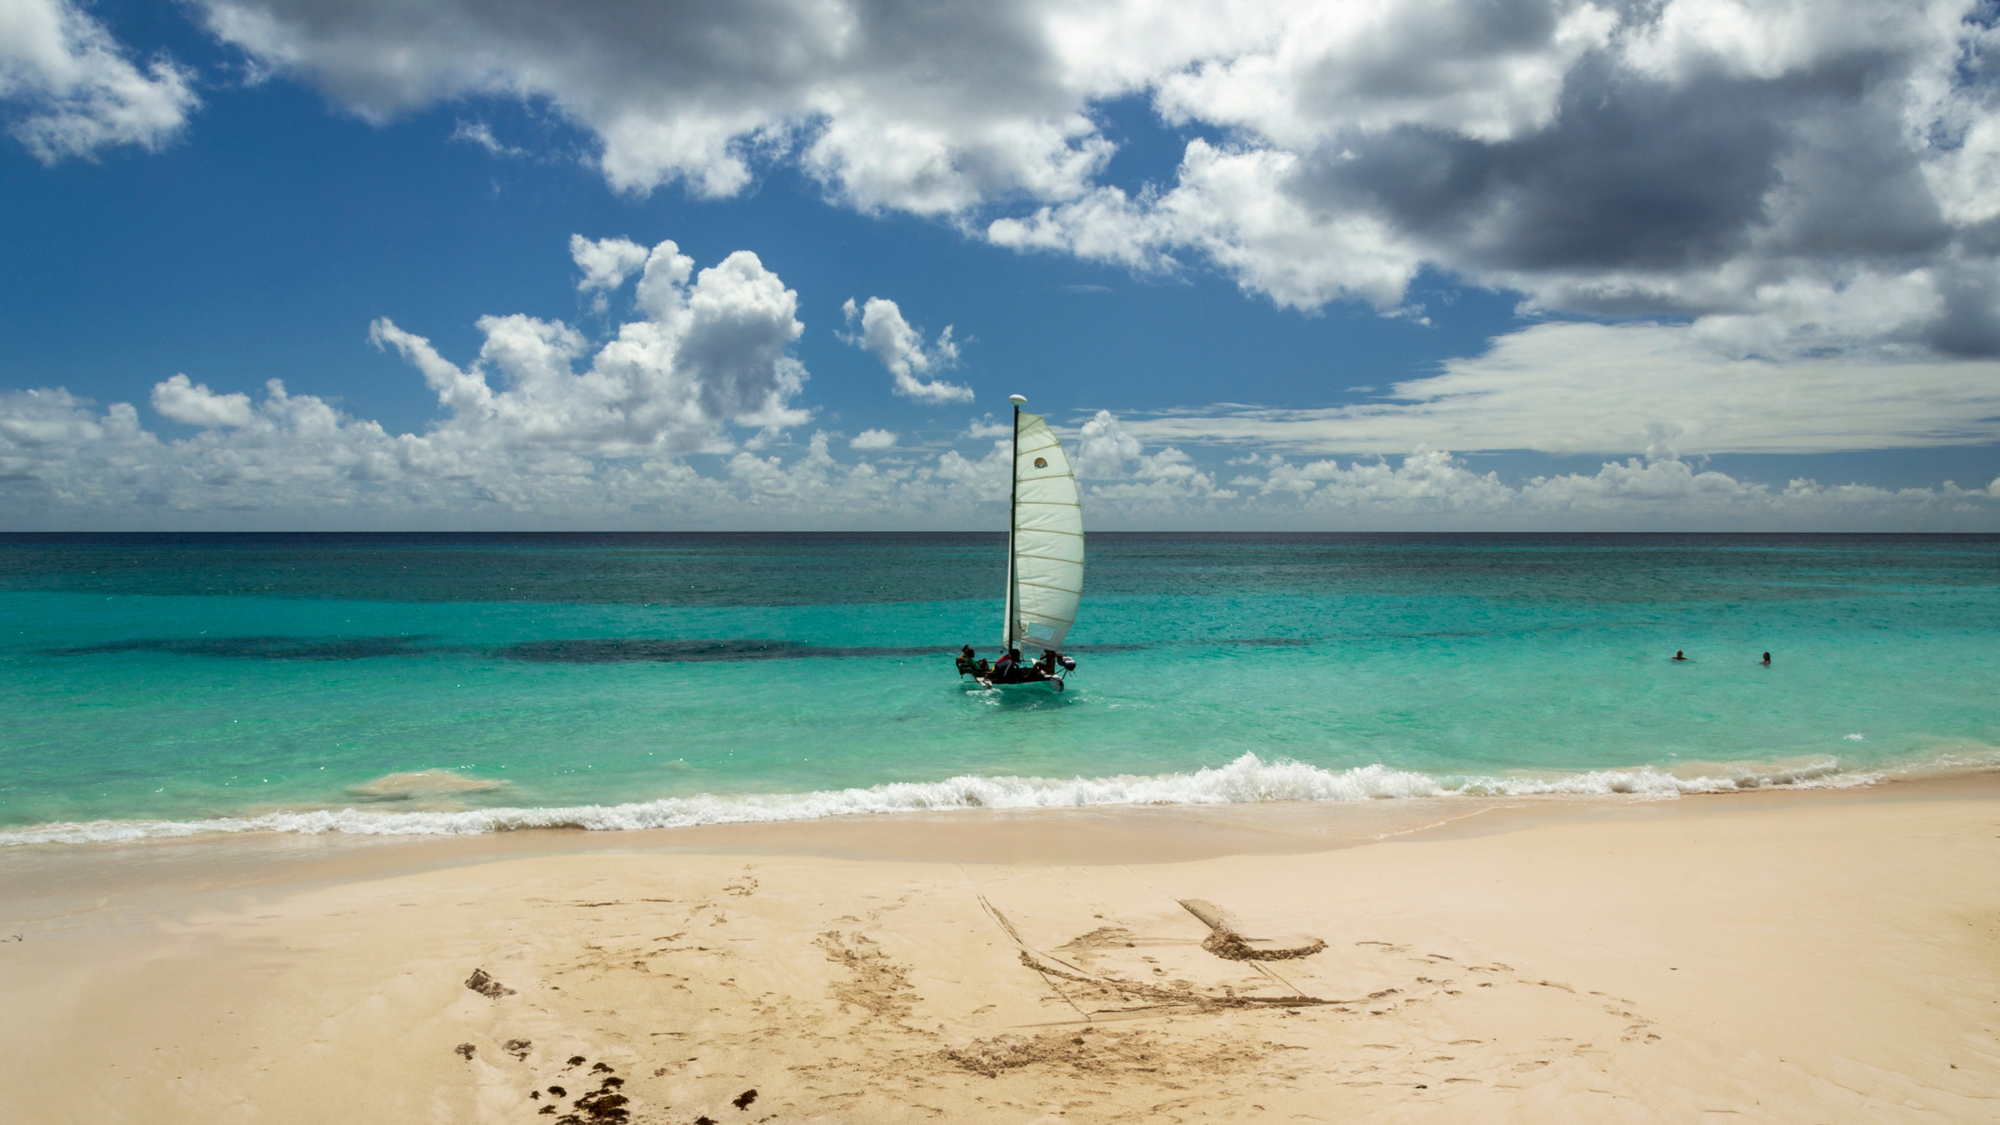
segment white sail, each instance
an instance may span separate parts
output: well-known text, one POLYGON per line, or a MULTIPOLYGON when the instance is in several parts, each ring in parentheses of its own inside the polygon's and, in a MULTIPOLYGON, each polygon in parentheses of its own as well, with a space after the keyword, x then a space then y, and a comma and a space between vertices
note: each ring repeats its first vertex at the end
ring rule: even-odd
POLYGON ((1007 642, 1048 650, 1059 649, 1074 621, 1080 599, 1084 567, 1084 539, 1079 492, 1067 457, 1042 416, 1017 411, 1013 517, 1010 538, 1010 581, 1005 618, 1007 642))

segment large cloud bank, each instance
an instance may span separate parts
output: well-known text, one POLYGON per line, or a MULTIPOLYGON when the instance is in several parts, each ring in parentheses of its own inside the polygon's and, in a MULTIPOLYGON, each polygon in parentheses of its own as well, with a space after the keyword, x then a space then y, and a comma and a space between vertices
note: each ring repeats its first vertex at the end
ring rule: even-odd
MULTIPOLYGON (((669 240, 653 247, 577 237, 570 244, 584 293, 629 307, 632 316, 594 340, 572 325, 519 314, 483 317, 480 353, 462 365, 388 318, 369 326, 370 339, 404 357, 439 398, 440 418, 422 434, 396 434, 272 378, 259 392, 212 388, 181 373, 154 384, 147 405, 161 421, 190 429, 149 428, 135 404, 93 405, 55 387, 0 395, 0 526, 34 528, 800 528, 999 528, 1005 516, 1009 429, 987 417, 928 440, 873 427, 845 435, 818 428, 803 398, 808 374, 788 349, 803 331, 795 293, 746 250, 701 270, 669 240)), ((1253 444, 1245 454, 1203 461, 1151 433, 1173 419, 1126 422, 1101 410, 1067 432, 1094 527, 1988 529, 2000 526, 2000 485, 1891 490, 1799 480, 1777 489, 1684 462, 1663 432, 1650 456, 1606 463, 1599 471, 1507 482, 1434 449, 1342 462, 1253 444)), ((915 330, 882 338, 924 351, 915 330)), ((886 324, 895 306, 871 301, 886 324)))
MULTIPOLYGON (((0 520, 13 529, 572 528, 659 529, 993 529, 1005 526, 1006 439, 901 448, 894 433, 864 430, 836 457, 835 435, 816 430, 800 444, 722 447, 702 464, 624 439, 583 438, 555 421, 544 427, 462 426, 456 416, 422 435, 394 434, 271 380, 257 399, 176 378, 156 385, 153 407, 165 418, 204 427, 191 437, 165 438, 146 428, 130 403, 100 408, 55 389, 0 394, 0 520)), ((1506 482, 1445 452, 1420 449, 1399 458, 1301 459, 1266 453, 1205 465, 1175 447, 1148 448, 1105 411, 1067 434, 1085 479, 1086 516, 1094 528, 1753 530, 1992 530, 2000 526, 2000 483, 1896 490, 1795 480, 1780 488, 1736 479, 1669 454, 1605 463, 1598 471, 1506 482)))
POLYGON ((598 138, 601 173, 620 188, 642 192, 675 181, 709 197, 745 192, 768 161, 796 161, 845 206, 939 216, 1000 244, 1165 271, 1204 261, 1276 303, 1309 310, 1346 297, 1405 312, 1411 280, 1426 262, 1557 312, 1692 318, 1733 355, 1784 358, 1838 348, 2000 355, 2000 122, 1989 56, 1998 41, 1989 10, 1975 0, 1414 0, 1330 4, 1319 0, 1216 0, 1163 6, 1146 0, 1027 0, 921 7, 871 0, 758 0, 748 3, 538 5, 512 0, 195 0, 214 32, 264 64, 303 77, 359 113, 381 118, 456 98, 499 96, 546 101, 598 138), (1172 179, 1132 192, 1104 180, 1115 143, 1099 112, 1112 99, 1140 99, 1160 122, 1191 133, 1172 179))
MULTIPOLYGON (((1021 0, 923 7, 875 0, 789 0, 663 5, 631 0, 564 6, 509 0, 190 0, 208 29, 265 71, 294 75, 354 112, 378 120, 450 101, 513 98, 551 107, 594 137, 598 170, 621 191, 680 185, 702 197, 741 195, 780 162, 805 170, 837 206, 925 215, 1020 253, 1058 253, 1150 273, 1214 268, 1260 299, 1308 312, 1346 299, 1417 317, 1411 282, 1425 266, 1521 296, 1526 309, 1561 318, 1360 405, 1313 411, 1203 408, 1130 422, 1133 435, 1162 444, 1241 443, 1303 456, 1456 448, 1625 453, 1805 452, 1995 442, 2000 429, 2000 89, 1992 70, 2000 29, 1984 0, 1194 0, 1021 0), (1177 168, 1142 188, 1110 183, 1115 103, 1183 133, 1177 168)), ((794 391, 774 366, 767 385, 706 380, 691 336, 676 385, 642 374, 660 349, 629 340, 578 376, 597 397, 552 421, 533 363, 580 361, 581 338, 526 319, 497 320, 478 366, 516 381, 453 417, 490 435, 554 426, 573 451, 649 442, 663 452, 699 447, 714 425, 762 415, 776 426, 794 391)), ((45 161, 167 140, 195 105, 189 73, 167 59, 133 62, 81 8, 64 0, 0 4, 0 104, 14 133, 45 161)), ((891 300, 857 306, 849 337, 882 359, 896 393, 927 403, 966 402, 971 388, 941 377, 958 359, 948 330, 930 343, 891 300)), ((652 253, 625 240, 583 241, 579 290, 603 303, 652 253)), ((376 338, 417 358, 432 381, 480 393, 393 324, 376 338)), ((499 151, 530 143, 473 122, 480 143, 499 151)), ((171 389, 157 401, 209 410, 171 389)))

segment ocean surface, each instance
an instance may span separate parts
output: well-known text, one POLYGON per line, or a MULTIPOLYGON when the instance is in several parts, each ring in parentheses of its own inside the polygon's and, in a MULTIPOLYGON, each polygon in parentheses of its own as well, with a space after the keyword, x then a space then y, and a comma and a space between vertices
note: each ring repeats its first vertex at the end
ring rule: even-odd
POLYGON ((1663 795, 1764 785, 1863 785, 1890 773, 2000 765, 2000 536, 1097 534, 1090 537, 1084 606, 1069 645, 1079 664, 1066 693, 970 691, 951 663, 961 643, 991 657, 998 642, 1005 536, 994 534, 219 535, 0 535, 0 846, 246 831, 441 833, 549 826, 611 829, 925 809, 1550 793, 1663 795))

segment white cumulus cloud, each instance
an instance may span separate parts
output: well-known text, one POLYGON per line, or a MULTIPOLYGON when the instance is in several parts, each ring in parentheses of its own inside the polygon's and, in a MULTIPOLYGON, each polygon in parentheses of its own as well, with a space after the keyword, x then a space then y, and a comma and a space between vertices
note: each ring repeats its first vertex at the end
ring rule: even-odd
POLYGON ((169 379, 155 385, 151 395, 151 404, 158 413, 174 421, 204 427, 240 427, 249 423, 252 416, 250 397, 245 393, 215 394, 204 384, 195 384, 184 374, 176 374, 169 379))
POLYGON ((878 451, 893 448, 899 436, 894 432, 878 429, 867 429, 854 436, 849 443, 850 448, 861 451, 878 451))
POLYGON ((155 150, 172 138, 199 103, 192 73, 166 57, 157 58, 142 67, 130 61, 103 25, 70 0, 8 0, 0 5, 0 109, 13 136, 46 165, 71 157, 91 158, 105 148, 128 144, 155 150))
POLYGON ((645 265, 651 252, 644 246, 625 238, 588 239, 580 234, 572 234, 570 242, 572 259, 582 273, 576 288, 583 293, 617 289, 634 273, 645 265))
MULTIPOLYGON (((477 361, 463 368, 439 355, 428 341, 383 318, 371 325, 370 338, 379 346, 394 348, 417 367, 449 413, 438 432, 455 438, 515 446, 534 445, 603 456, 650 450, 669 455, 728 446, 720 427, 729 424, 775 430, 804 423, 811 413, 789 405, 807 379, 804 367, 786 351, 804 329, 796 317, 797 297, 749 251, 739 251, 694 276, 693 261, 666 240, 647 253, 636 296, 644 318, 622 324, 615 336, 596 349, 572 326, 520 314, 482 317, 477 323, 486 338, 477 361)), ((572 244, 588 280, 630 267, 632 246, 579 241, 572 244), (591 272, 606 257, 612 265, 591 272)))
POLYGON ((1013 432, 1012 422, 996 420, 990 412, 977 419, 970 420, 966 429, 958 434, 961 439, 984 440, 1010 437, 1013 432))
POLYGON ((849 342, 872 352, 892 374, 894 394, 934 403, 969 401, 974 397, 971 388, 934 379, 926 382, 925 375, 958 366, 959 352, 948 324, 933 344, 927 346, 920 331, 908 324, 894 301, 872 296, 860 309, 851 297, 843 306, 843 314, 851 329, 859 319, 859 332, 847 338, 849 342))
POLYGON ((1076 475, 1085 479, 1117 478, 1124 475, 1128 464, 1142 456, 1143 446, 1139 439, 1126 431, 1117 417, 1107 410, 1100 410, 1081 427, 1072 461, 1076 475))

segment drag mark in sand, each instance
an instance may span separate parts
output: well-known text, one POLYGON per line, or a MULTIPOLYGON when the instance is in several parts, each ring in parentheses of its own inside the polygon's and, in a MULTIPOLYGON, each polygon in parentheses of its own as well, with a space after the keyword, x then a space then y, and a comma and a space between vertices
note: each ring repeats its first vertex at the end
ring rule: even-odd
MULTIPOLYGON (((1295 1007, 1340 1003, 1306 995, 1285 982, 1277 981, 1295 994, 1282 997, 1243 995, 1227 985, 1218 992, 1198 990, 1186 981, 1172 981, 1162 985, 1086 969, 1026 943, 1010 920, 982 896, 981 905, 1019 949, 1020 963, 1042 975, 1053 990, 1088 1020, 1095 1016, 1127 1014, 1173 1008, 1208 1011, 1226 1008, 1295 1007), (1085 1012, 1084 1003, 1114 1005, 1085 1012), (1057 981, 1076 986, 1066 991, 1057 981)), ((1103 936, 1112 930, 1108 926, 1072 940, 1067 949, 1135 948, 1137 943, 1108 940, 1103 936)), ((1218 933, 1225 932, 1240 947, 1244 940, 1218 921, 1218 933)), ((1324 941, 1315 947, 1285 954, 1289 956, 1305 956, 1324 948, 1324 941)), ((1202 903, 1220 919, 1222 913, 1202 903)), ((1225 957, 1232 960, 1248 960, 1244 957, 1225 957)))
POLYGON ((1240 920, 1212 901, 1149 893, 1087 904, 1029 875, 958 896, 912 884, 828 892, 797 871, 706 867, 655 870, 645 886, 585 883, 519 896, 552 921, 522 932, 534 955, 503 945, 469 953, 502 971, 454 979, 491 1000, 462 1010, 491 1029, 469 1037, 466 1075, 510 1089, 523 1120, 575 1125, 798 1125, 817 1120, 1034 1119, 1062 1106, 1065 1121, 1108 1123, 1143 1105, 1188 1121, 1222 1113, 1215 1090, 1253 1091, 1259 1105, 1389 1109, 1415 1099, 1454 1101, 1467 1108, 1529 1089, 1610 1088, 1609 1060, 1657 1042, 1652 1022, 1622 998, 1497 960, 1478 946, 1288 935, 1283 921, 1240 920))

